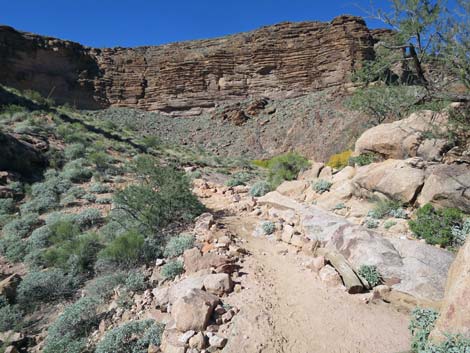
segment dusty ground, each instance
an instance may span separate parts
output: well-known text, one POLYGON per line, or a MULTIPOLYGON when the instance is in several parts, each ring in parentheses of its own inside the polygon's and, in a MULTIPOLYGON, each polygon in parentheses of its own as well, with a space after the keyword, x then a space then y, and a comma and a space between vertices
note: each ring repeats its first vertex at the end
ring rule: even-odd
MULTIPOLYGON (((242 309, 233 322, 230 338, 224 352, 237 353, 265 353, 394 353, 406 351, 410 348, 410 338, 408 330, 409 316, 386 303, 372 304, 365 304, 363 300, 365 295, 349 295, 340 288, 327 288, 313 272, 305 267, 305 258, 292 252, 286 252, 286 247, 264 238, 256 238, 251 235, 254 226, 258 221, 255 217, 245 216, 225 216, 219 221, 245 241, 244 247, 253 254, 247 257, 243 267, 244 275, 241 280, 244 290, 230 297, 229 303, 242 309)), ((227 205, 227 201, 222 195, 215 195, 204 201, 214 211, 222 211, 227 205)))

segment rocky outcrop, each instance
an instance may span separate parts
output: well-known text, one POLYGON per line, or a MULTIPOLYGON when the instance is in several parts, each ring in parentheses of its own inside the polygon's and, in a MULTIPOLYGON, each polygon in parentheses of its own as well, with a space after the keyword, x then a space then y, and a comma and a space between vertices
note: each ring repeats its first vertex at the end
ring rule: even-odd
POLYGON ((431 334, 431 339, 440 340, 444 339, 446 334, 461 334, 467 337, 470 335, 470 303, 469 299, 470 289, 470 279, 468 275, 470 272, 470 242, 468 239, 466 244, 461 248, 455 261, 450 268, 446 286, 445 298, 443 304, 440 315, 431 334))
POLYGON ((348 83, 351 72, 364 59, 373 56, 373 38, 361 17, 341 16, 328 23, 315 22, 287 23, 264 27, 254 31, 215 39, 184 42, 152 47, 96 49, 88 48, 72 42, 20 32, 5 26, 0 27, 0 82, 20 89, 33 89, 62 103, 66 101, 84 108, 95 108, 108 105, 134 107, 179 114, 183 112, 198 113, 201 109, 213 107, 217 102, 238 101, 249 96, 286 97, 331 87, 342 87, 348 83))
POLYGON ((409 116, 408 118, 390 123, 379 125, 366 131, 357 141, 355 147, 355 154, 371 153, 371 152, 379 155, 385 159, 404 159, 419 156, 429 160, 440 159, 446 146, 437 136, 442 136, 445 132, 445 124, 447 120, 447 115, 443 113, 437 113, 430 111, 420 111, 409 116))

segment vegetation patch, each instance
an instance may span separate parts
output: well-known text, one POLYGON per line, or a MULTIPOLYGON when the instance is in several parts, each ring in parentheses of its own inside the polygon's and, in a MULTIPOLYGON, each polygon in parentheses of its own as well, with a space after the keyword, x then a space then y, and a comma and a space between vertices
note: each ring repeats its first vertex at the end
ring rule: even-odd
POLYGON ((349 165, 349 161, 351 157, 352 153, 352 151, 351 150, 347 150, 340 153, 331 156, 326 165, 332 168, 337 169, 341 169, 349 165))

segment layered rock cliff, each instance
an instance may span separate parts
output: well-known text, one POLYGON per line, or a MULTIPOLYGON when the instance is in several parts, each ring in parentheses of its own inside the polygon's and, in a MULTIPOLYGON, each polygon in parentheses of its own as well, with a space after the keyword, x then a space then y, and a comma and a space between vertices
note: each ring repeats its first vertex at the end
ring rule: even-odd
POLYGON ((272 98, 282 98, 332 87, 344 87, 349 81, 350 72, 364 59, 374 55, 373 36, 362 19, 349 16, 341 16, 328 23, 315 22, 285 23, 266 27, 250 32, 215 39, 191 41, 151 47, 98 49, 88 48, 76 43, 20 32, 8 27, 0 27, 0 83, 23 89, 33 89, 60 102, 68 102, 83 108, 96 108, 110 106, 134 107, 176 114, 197 114, 201 109, 213 107, 219 102, 236 101, 252 96, 266 96, 272 98))

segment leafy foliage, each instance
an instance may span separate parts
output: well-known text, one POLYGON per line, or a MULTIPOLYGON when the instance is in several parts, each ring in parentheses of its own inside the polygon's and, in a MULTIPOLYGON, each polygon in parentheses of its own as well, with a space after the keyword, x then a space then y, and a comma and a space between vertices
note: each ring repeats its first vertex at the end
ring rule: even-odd
POLYGON ((411 347, 413 352, 420 353, 424 352, 426 348, 429 335, 432 330, 439 315, 436 311, 432 309, 420 308, 415 308, 412 313, 412 318, 409 327, 412 336, 412 340, 411 347))
POLYGON ((272 159, 265 161, 253 161, 254 164, 268 169, 268 180, 267 180, 272 187, 274 189, 281 184, 284 180, 292 180, 296 179, 299 173, 303 170, 309 167, 310 164, 306 158, 294 152, 290 152, 272 158, 272 159))
POLYGON ((332 183, 326 180, 322 179, 318 179, 312 186, 315 192, 319 193, 317 194, 322 194, 325 192, 329 191, 332 185, 332 183))
POLYGON ((140 233, 134 230, 130 230, 125 233, 116 237, 116 238, 106 245, 106 247, 100 252, 98 256, 103 259, 108 260, 123 266, 130 266, 138 263, 141 257, 141 252, 143 248, 145 239, 140 233))
POLYGON ((455 241, 453 231, 454 227, 462 228, 463 222, 462 213, 460 210, 453 208, 435 209, 431 204, 426 204, 417 211, 415 220, 410 220, 409 224, 411 231, 419 237, 425 239, 427 243, 434 245, 448 246, 453 245, 455 241))
POLYGON ((402 204, 398 201, 387 199, 380 199, 375 203, 374 207, 368 214, 369 217, 376 219, 381 219, 387 216, 392 216, 396 218, 406 218, 406 212, 402 209, 401 205, 402 204))
POLYGON ((379 285, 382 281, 380 274, 376 266, 366 265, 362 265, 359 269, 357 273, 365 279, 366 279, 369 284, 373 287, 379 285))
POLYGON ((251 175, 249 173, 243 172, 239 172, 235 174, 226 182, 226 186, 233 187, 242 185, 246 185, 247 182, 251 179, 251 175))
POLYGON ((351 165, 355 165, 362 166, 368 165, 377 161, 377 156, 373 153, 366 153, 364 154, 363 154, 358 155, 360 156, 350 157, 349 162, 351 165))
POLYGON ((261 226, 264 233, 264 234, 268 235, 273 234, 276 228, 274 223, 269 221, 265 222, 263 222, 261 226))

